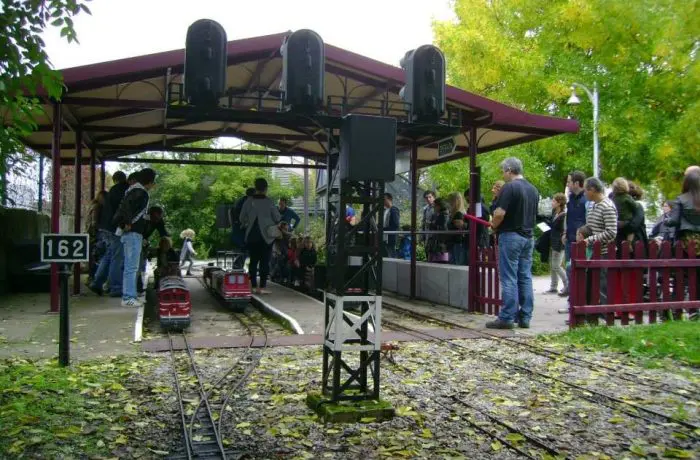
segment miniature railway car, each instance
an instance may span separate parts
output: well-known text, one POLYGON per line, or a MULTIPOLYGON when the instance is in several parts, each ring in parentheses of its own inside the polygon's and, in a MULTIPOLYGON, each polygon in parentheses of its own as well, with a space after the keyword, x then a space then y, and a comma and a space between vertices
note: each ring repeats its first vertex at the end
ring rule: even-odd
POLYGON ((252 295, 249 276, 243 268, 222 268, 218 266, 209 266, 204 269, 203 280, 208 289, 223 302, 235 310, 242 311, 250 301, 252 295))
POLYGON ((158 310, 158 314, 161 327, 165 329, 185 329, 190 326, 192 308, 190 294, 183 278, 178 275, 173 275, 169 276, 164 276, 159 279, 157 291, 158 310))

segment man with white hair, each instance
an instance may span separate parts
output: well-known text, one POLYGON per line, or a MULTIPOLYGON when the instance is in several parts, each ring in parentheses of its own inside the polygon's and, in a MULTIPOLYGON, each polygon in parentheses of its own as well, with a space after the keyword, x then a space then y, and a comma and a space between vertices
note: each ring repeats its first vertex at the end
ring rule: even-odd
MULTIPOLYGON (((591 246, 596 242, 600 242, 601 246, 601 254, 606 255, 608 250, 607 245, 615 241, 618 230, 618 214, 615 205, 605 194, 604 184, 597 178, 591 177, 585 181, 584 187, 587 200, 593 203, 586 217, 586 225, 590 228, 592 235, 582 240, 585 241, 587 246, 591 246)), ((607 269, 600 269, 600 304, 603 305, 607 303, 607 269)))
POLYGON ((532 316, 534 297, 532 282, 532 257, 534 244, 533 235, 539 200, 539 194, 536 188, 523 177, 523 165, 519 159, 512 157, 504 160, 501 164, 505 184, 500 192, 492 220, 492 227, 497 230, 499 237, 499 250, 498 261, 503 303, 498 319, 486 324, 486 328, 499 329, 512 329, 516 320, 520 328, 528 328, 532 316))
POLYGON ((700 166, 696 165, 692 165, 687 167, 684 173, 684 176, 688 176, 691 172, 695 172, 700 173, 700 166))

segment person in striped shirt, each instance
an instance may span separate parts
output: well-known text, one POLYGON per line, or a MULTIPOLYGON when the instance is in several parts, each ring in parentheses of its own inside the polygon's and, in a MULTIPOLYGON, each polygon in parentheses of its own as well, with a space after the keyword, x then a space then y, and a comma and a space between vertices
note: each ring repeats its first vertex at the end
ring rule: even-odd
MULTIPOLYGON (((601 244, 601 254, 607 254, 607 246, 609 242, 614 242, 617 234, 617 225, 618 215, 615 206, 611 200, 605 196, 605 190, 601 181, 594 177, 586 179, 585 186, 585 191, 587 200, 592 203, 586 217, 586 225, 592 230, 592 235, 584 239, 588 247, 591 246, 598 240, 601 244)), ((607 269, 600 269, 600 305, 607 304, 607 269)))

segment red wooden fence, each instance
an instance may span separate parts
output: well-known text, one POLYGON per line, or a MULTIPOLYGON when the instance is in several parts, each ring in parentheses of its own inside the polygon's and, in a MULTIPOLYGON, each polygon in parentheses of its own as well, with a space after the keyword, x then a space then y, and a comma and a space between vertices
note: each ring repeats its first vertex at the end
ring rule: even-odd
POLYGON ((469 311, 492 315, 498 315, 502 303, 498 269, 498 248, 495 246, 486 248, 478 248, 476 262, 477 275, 476 277, 476 294, 474 298, 474 304, 469 306, 469 311))
POLYGON ((696 256, 694 245, 690 243, 687 252, 679 241, 673 249, 668 241, 660 245, 653 241, 645 248, 643 242, 636 242, 633 252, 629 244, 623 244, 619 256, 614 243, 609 244, 607 254, 602 257, 600 243, 596 242, 593 247, 592 256, 587 260, 585 243, 576 243, 572 248, 569 323, 571 328, 587 323, 596 324, 602 314, 607 325, 613 325, 618 317, 622 325, 627 325, 632 321, 637 324, 652 323, 672 317, 679 319, 685 311, 691 314, 696 313, 700 305, 698 288, 700 261, 696 256), (601 302, 601 271, 607 282, 607 302, 601 302))

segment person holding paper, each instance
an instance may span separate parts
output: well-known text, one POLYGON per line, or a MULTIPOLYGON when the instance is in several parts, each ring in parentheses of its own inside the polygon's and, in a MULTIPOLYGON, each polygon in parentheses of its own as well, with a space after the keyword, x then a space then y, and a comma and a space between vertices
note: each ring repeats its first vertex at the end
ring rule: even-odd
POLYGON ((551 246, 550 266, 551 278, 551 284, 548 293, 554 294, 558 293, 558 281, 560 277, 563 284, 563 292, 568 292, 568 279, 565 271, 562 265, 565 253, 562 238, 566 231, 566 196, 562 193, 556 193, 553 198, 552 205, 551 238, 550 236, 551 246))
POLYGON ((535 224, 539 199, 539 194, 536 188, 524 178, 522 161, 513 157, 504 160, 500 165, 506 183, 500 193, 491 226, 498 231, 499 239, 498 267, 501 283, 503 306, 500 310, 498 319, 485 324, 488 329, 512 329, 517 321, 519 328, 529 328, 533 310, 534 299, 532 281, 533 231, 535 224))

